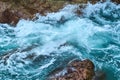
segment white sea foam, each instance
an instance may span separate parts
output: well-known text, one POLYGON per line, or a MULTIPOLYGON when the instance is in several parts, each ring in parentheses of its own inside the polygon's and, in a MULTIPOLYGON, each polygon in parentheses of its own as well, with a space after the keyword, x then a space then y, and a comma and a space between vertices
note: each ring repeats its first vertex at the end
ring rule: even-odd
MULTIPOLYGON (((97 3, 93 5, 93 4, 88 3, 86 7, 83 11, 83 16, 80 17, 75 14, 75 10, 79 8, 79 5, 68 5, 64 8, 55 13, 47 13, 47 16, 42 16, 38 14, 37 13, 38 19, 33 21, 27 20, 20 20, 16 27, 17 28, 10 28, 9 25, 5 24, 0 24, 0 34, 0 46, 1 52, 6 55, 1 54, 0 67, 2 71, 7 69, 9 73, 18 75, 27 75, 27 77, 32 78, 38 76, 40 76, 41 79, 45 77, 48 73, 47 72, 54 70, 56 66, 57 67, 65 64, 67 62, 66 58, 71 60, 75 58, 83 59, 88 58, 92 60, 95 64, 96 67, 103 68, 103 70, 110 65, 110 68, 116 69, 115 72, 119 72, 119 68, 117 62, 119 62, 120 44, 120 17, 119 12, 120 6, 110 2, 107 2, 103 3, 97 3), (8 57, 4 52, 5 50, 10 51, 12 48, 13 52, 9 53, 8 57), (7 34, 10 33, 9 35, 7 34), (6 58, 4 57, 7 56, 6 58)), ((114 71, 112 75, 115 75, 114 71)), ((111 74, 110 75, 113 77, 111 74)))

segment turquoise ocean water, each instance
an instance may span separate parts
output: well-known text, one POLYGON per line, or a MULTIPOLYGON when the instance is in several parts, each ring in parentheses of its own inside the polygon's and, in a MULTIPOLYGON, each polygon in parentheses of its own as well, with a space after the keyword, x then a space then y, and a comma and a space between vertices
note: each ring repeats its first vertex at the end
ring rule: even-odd
POLYGON ((111 2, 107 2, 101 3, 99 2, 93 5, 89 3, 87 4, 85 8, 80 10, 84 13, 82 15, 78 15, 74 12, 78 9, 79 9, 79 5, 67 5, 62 9, 55 13, 47 13, 47 16, 42 16, 38 14, 35 15, 39 18, 36 20, 25 20, 21 19, 18 23, 15 28, 14 28, 7 24, 0 24, 0 80, 47 80, 46 78, 51 72, 57 68, 62 67, 63 67, 70 61, 74 59, 90 59, 95 65, 95 70, 99 70, 99 69, 105 72, 106 76, 106 80, 120 80, 120 5, 111 2))

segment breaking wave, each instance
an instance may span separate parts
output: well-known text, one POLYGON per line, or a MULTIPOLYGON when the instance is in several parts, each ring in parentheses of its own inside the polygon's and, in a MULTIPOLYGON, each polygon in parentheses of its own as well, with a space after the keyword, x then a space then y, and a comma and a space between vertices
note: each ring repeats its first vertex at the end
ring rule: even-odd
POLYGON ((55 13, 49 13, 48 12, 46 16, 42 16, 38 14, 35 15, 39 18, 36 20, 20 20, 16 27, 14 28, 7 24, 0 24, 0 79, 3 80, 14 80, 12 79, 19 80, 46 80, 46 77, 55 69, 60 67, 64 67, 69 61, 77 58, 82 60, 83 59, 89 59, 94 62, 95 66, 96 66, 96 70, 100 69, 105 72, 107 76, 107 80, 119 80, 120 78, 120 24, 120 5, 116 5, 116 4, 111 2, 107 2, 101 3, 99 2, 95 4, 94 5, 89 3, 86 5, 82 5, 86 7, 84 9, 80 9, 79 6, 81 5, 67 5, 62 9, 55 13), (83 12, 82 13, 81 15, 76 14, 76 10, 79 10, 83 12))

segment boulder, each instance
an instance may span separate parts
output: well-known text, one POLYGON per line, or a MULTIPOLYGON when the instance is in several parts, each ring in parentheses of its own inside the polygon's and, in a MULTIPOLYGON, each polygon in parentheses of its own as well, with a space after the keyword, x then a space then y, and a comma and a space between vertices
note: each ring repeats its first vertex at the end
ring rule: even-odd
POLYGON ((62 71, 58 72, 53 75, 49 77, 49 80, 92 80, 93 76, 95 75, 94 70, 94 64, 89 60, 87 59, 82 61, 78 60, 75 60, 71 62, 66 66, 68 67, 65 67, 62 71))

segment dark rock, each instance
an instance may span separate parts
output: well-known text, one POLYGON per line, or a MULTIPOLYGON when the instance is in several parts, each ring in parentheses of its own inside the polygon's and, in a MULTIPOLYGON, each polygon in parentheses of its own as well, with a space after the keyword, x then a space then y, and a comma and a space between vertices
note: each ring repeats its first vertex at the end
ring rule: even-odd
POLYGON ((120 0, 112 0, 112 1, 118 3, 116 4, 120 4, 120 0))
POLYGON ((20 17, 16 12, 12 12, 11 10, 7 9, 2 13, 2 15, 0 21, 2 23, 3 23, 16 24, 18 21, 20 17))

